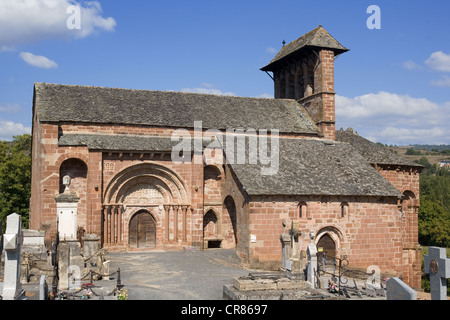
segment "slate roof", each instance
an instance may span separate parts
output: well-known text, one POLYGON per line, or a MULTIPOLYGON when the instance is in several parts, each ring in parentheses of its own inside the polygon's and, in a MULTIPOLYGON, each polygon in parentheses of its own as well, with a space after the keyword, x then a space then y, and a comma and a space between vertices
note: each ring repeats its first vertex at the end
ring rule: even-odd
POLYGON ((84 146, 91 150, 123 151, 171 151, 174 146, 179 143, 177 141, 171 141, 171 138, 167 137, 157 137, 133 135, 110 135, 88 134, 65 134, 59 138, 58 146, 84 146))
POLYGON ((392 151, 385 147, 372 142, 360 136, 352 131, 336 130, 336 141, 344 142, 349 143, 371 164, 385 165, 400 165, 416 167, 423 167, 423 166, 414 162, 404 158, 398 155, 392 151))
POLYGON ((221 130, 242 128, 247 129, 277 129, 281 132, 318 135, 318 128, 295 100, 254 98, 223 96, 204 94, 111 88, 35 83, 35 95, 34 110, 40 122, 61 122, 144 125, 168 127, 194 128, 194 121, 202 121, 203 128, 211 128, 221 130))
POLYGON ((324 140, 300 139, 279 138, 279 168, 275 175, 261 175, 261 167, 270 167, 270 165, 252 164, 230 164, 234 172, 244 187, 249 195, 337 195, 360 196, 389 196, 398 197, 402 194, 374 168, 349 143, 332 142, 324 140))
MULTIPOLYGON (((261 164, 250 164, 248 155, 249 149, 249 141, 247 137, 245 151, 245 164, 238 164, 237 139, 234 144, 234 158, 227 158, 233 171, 249 195, 338 195, 361 196, 401 196, 398 190, 394 187, 374 169, 359 152, 348 143, 332 142, 327 140, 297 139, 279 138, 279 149, 273 149, 279 154, 279 158, 273 158, 280 164, 271 167, 278 170, 272 175, 263 175, 261 169, 263 167, 270 168, 271 163, 261 164)), ((93 150, 124 151, 161 151, 170 152, 179 141, 173 141, 168 137, 156 137, 129 135, 70 134, 65 134, 59 138, 59 146, 85 146, 93 150)), ((224 139, 224 151, 227 151, 226 139, 224 139)), ((202 142, 203 148, 211 142, 202 142)), ((272 150, 269 142, 268 151, 272 150)))
POLYGON ((275 56, 270 62, 271 63, 260 69, 263 71, 273 71, 273 68, 277 62, 278 62, 292 54, 306 47, 316 47, 332 49, 335 53, 341 53, 350 50, 344 47, 335 39, 320 25, 319 27, 307 33, 301 37, 284 46, 275 56))

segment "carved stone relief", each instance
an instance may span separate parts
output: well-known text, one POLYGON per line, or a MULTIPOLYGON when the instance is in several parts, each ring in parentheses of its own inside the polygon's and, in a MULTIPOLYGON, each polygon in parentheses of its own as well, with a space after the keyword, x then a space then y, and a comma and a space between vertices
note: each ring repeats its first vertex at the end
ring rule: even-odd
POLYGON ((154 185, 146 184, 141 184, 134 186, 127 191, 124 198, 124 204, 127 205, 152 204, 160 205, 164 204, 165 200, 162 194, 154 185))

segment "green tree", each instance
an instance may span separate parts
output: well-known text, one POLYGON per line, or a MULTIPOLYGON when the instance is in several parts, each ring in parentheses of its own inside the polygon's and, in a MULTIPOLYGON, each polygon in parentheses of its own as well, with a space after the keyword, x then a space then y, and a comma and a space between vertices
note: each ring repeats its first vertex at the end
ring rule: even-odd
POLYGON ((20 136, 15 136, 13 142, 0 141, 0 218, 4 229, 6 225, 6 217, 14 212, 21 215, 24 223, 24 227, 27 228, 29 219, 29 202, 31 194, 31 135, 25 134, 20 136))
POLYGON ((450 247, 450 212, 445 209, 442 205, 425 197, 421 202, 419 213, 419 242, 423 245, 429 246, 431 245, 445 247, 450 247))
POLYGON ((423 154, 419 151, 417 151, 412 148, 408 148, 405 153, 407 155, 420 155, 423 154))

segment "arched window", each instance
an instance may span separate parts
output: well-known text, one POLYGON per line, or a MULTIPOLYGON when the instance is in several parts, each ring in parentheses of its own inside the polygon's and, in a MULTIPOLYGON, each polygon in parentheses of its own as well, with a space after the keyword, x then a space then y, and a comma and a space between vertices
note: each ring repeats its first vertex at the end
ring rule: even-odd
POLYGON ((213 210, 209 210, 204 216, 203 221, 203 226, 204 238, 217 238, 218 232, 217 228, 217 224, 218 220, 216 215, 213 210))
POLYGON ((85 192, 86 185, 87 171, 87 166, 84 161, 76 158, 71 158, 66 160, 62 163, 60 167, 59 188, 59 192, 62 193, 64 192, 65 188, 63 181, 64 176, 68 176, 71 178, 70 191, 77 191, 80 193, 85 192))
POLYGON ((298 205, 298 217, 300 218, 304 218, 308 217, 307 212, 307 206, 306 202, 300 202, 298 205))
POLYGON ((414 199, 416 198, 415 194, 411 191, 410 190, 406 190, 405 192, 404 190, 403 196, 403 200, 407 200, 414 199))
POLYGON ((226 241, 228 242, 231 247, 235 247, 238 242, 237 233, 237 225, 236 206, 234 201, 231 196, 227 196, 224 201, 222 217, 223 221, 222 225, 224 228, 222 231, 226 241))
POLYGON ((415 208, 417 203, 415 194, 411 191, 409 190, 407 190, 403 192, 403 196, 401 200, 401 214, 408 212, 408 211, 413 212, 414 212, 414 206, 415 208))
POLYGON ((212 165, 207 165, 209 166, 204 167, 204 197, 205 197, 204 201, 207 202, 216 201, 220 201, 221 197, 221 174, 220 170, 216 167, 212 165))
POLYGON ((349 210, 349 206, 347 202, 342 202, 341 205, 341 218, 343 218, 347 216, 348 216, 349 211, 347 210, 349 210))

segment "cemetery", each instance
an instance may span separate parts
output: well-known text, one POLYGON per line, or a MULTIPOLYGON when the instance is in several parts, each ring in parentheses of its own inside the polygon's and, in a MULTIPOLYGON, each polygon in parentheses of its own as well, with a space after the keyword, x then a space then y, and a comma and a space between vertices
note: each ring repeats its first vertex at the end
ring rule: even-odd
POLYGON ((3 281, 0 285, 1 292, 0 296, 2 300, 30 300, 30 296, 34 300, 126 300, 127 293, 120 281, 120 269, 112 272, 109 268, 109 262, 105 260, 105 250, 98 248, 98 240, 88 235, 83 238, 83 249, 77 239, 65 233, 65 238, 61 240, 58 233, 56 238, 52 245, 51 253, 46 251, 42 241, 43 235, 27 230, 22 230, 21 216, 14 213, 7 217, 7 223, 6 232, 2 236, 3 243, 2 268, 3 281), (38 296, 34 293, 28 294, 24 288, 27 283, 39 283, 38 296))
MULTIPOLYGON (((70 215, 61 209, 58 222, 61 228, 54 240, 50 251, 46 251, 42 241, 43 233, 30 230, 22 230, 21 216, 14 213, 7 217, 6 231, 2 236, 2 261, 0 291, 1 300, 127 300, 129 291, 121 282, 121 269, 111 270, 107 251, 100 248, 98 238, 94 235, 84 235, 79 239, 76 231, 67 220, 72 221, 76 220, 76 208, 70 208, 70 215), (24 287, 30 283, 38 284, 38 294, 28 294, 24 287)), ((352 268, 348 258, 328 257, 311 241, 304 251, 303 241, 306 234, 295 230, 294 223, 288 231, 284 223, 284 230, 280 237, 280 249, 282 253, 282 264, 279 271, 250 271, 248 275, 230 279, 230 284, 223 285, 223 300, 360 300, 364 299, 377 300, 418 300, 418 292, 410 287, 398 277, 383 278, 375 266, 369 267, 366 272, 352 268)), ((447 300, 446 279, 450 277, 450 259, 446 257, 446 248, 429 247, 428 254, 424 256, 424 272, 430 275, 431 300, 447 300)), ((63 201, 71 201, 66 193, 63 201)), ((58 206, 67 209, 67 205, 58 206)), ((314 233, 307 235, 312 238, 314 233)))

